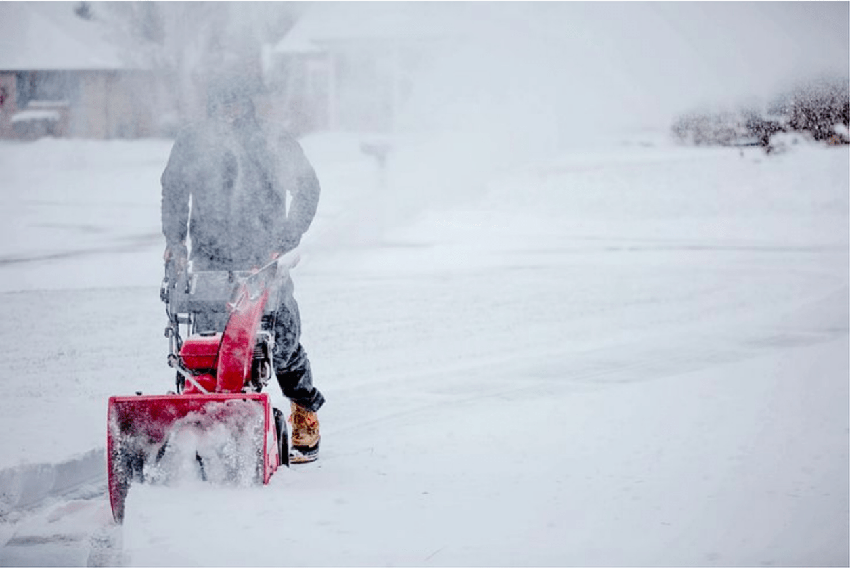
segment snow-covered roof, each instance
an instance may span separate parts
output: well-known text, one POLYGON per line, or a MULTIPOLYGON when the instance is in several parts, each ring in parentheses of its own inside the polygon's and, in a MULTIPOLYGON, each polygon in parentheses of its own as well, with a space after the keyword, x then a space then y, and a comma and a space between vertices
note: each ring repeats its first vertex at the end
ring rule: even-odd
POLYGON ((334 43, 371 40, 417 41, 456 36, 462 32, 459 25, 464 19, 457 16, 465 9, 463 3, 425 2, 322 2, 311 6, 288 33, 273 49, 273 53, 313 53, 325 51, 327 45, 334 43))
POLYGON ((116 70, 128 68, 125 62, 119 57, 118 48, 104 39, 104 30, 95 22, 88 22, 76 16, 73 11, 76 4, 72 2, 0 2, 0 70, 11 71, 40 70, 116 70))

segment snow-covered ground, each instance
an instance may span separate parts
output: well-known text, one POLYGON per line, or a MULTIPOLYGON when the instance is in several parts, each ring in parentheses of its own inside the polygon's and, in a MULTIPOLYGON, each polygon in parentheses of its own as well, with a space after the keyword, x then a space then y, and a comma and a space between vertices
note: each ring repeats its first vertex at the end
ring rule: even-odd
POLYGON ((321 412, 323 442, 320 462, 276 473, 268 487, 241 489, 193 485, 132 488, 124 526, 112 526, 104 485, 105 401, 112 394, 161 393, 171 387, 172 372, 165 366, 164 310, 158 298, 163 241, 159 233, 159 177, 171 146, 169 141, 104 142, 57 140, 1 144, 0 336, 5 394, 0 400, 0 564, 263 565, 848 565, 848 554, 848 200, 850 161, 847 149, 801 144, 768 158, 759 150, 681 148, 647 135, 523 163, 410 139, 396 141, 384 176, 360 148, 366 137, 321 135, 303 141, 323 185, 322 202, 293 276, 304 322, 303 341, 328 402, 321 412))

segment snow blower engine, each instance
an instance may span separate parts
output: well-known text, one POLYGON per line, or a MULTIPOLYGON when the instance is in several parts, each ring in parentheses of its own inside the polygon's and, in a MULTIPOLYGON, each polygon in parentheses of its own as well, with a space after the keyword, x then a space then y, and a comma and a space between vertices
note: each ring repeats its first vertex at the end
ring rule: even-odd
POLYGON ((298 261, 297 255, 290 253, 256 271, 178 271, 172 263, 167 263, 161 292, 169 322, 165 332, 170 344, 168 364, 176 370, 176 390, 164 395, 143 395, 110 397, 108 407, 107 459, 109 496, 114 519, 119 523, 123 522, 126 498, 132 483, 166 484, 174 477, 189 474, 207 481, 241 485, 267 483, 280 464, 289 466, 288 433, 282 412, 271 406, 268 394, 261 392, 274 375, 272 356, 274 344, 274 311, 289 280, 289 271, 298 261))

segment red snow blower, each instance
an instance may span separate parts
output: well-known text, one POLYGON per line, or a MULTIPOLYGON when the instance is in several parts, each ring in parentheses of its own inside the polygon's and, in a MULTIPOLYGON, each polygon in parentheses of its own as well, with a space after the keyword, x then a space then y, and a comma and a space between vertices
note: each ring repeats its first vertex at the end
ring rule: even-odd
POLYGON ((297 256, 290 254, 256 271, 177 271, 172 263, 167 264, 161 292, 169 322, 165 332, 170 342, 169 366, 176 369, 176 391, 161 395, 110 397, 108 407, 107 458, 109 496, 114 519, 119 523, 123 522, 126 497, 132 483, 164 484, 188 474, 206 481, 243 485, 267 483, 280 464, 289 466, 288 433, 282 412, 271 406, 269 395, 261 392, 273 375, 274 311, 286 286, 290 286, 289 271, 297 262, 297 256), (187 332, 184 341, 181 327, 187 332))

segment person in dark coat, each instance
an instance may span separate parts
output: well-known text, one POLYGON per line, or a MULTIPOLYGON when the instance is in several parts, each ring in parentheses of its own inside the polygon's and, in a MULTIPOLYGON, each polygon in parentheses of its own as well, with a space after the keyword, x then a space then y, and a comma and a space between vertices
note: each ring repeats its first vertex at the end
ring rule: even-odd
MULTIPOLYGON (((258 122, 252 100, 242 82, 222 80, 210 83, 206 119, 185 129, 178 135, 161 178, 162 192, 162 228, 166 241, 165 258, 184 268, 190 259, 195 270, 246 270, 264 265, 296 247, 315 216, 320 192, 317 176, 298 142, 284 131, 277 132, 258 122), (191 253, 186 249, 187 234, 191 241, 191 253), (286 192, 291 193, 291 203, 287 209, 286 192)), ((309 360, 300 340, 300 315, 290 283, 276 312, 274 360, 276 375, 283 393, 292 403, 292 462, 314 461, 317 457, 320 438, 317 412, 326 399, 313 384, 309 360)))

